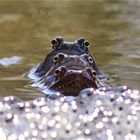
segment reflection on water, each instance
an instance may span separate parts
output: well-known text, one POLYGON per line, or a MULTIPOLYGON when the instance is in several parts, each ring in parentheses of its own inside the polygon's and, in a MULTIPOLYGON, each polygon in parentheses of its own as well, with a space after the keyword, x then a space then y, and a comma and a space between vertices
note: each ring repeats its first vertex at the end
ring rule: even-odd
POLYGON ((6 67, 11 66, 9 65, 15 64, 21 61, 22 59, 22 57, 18 56, 12 56, 14 57, 6 58, 8 57, 0 59, 0 64, 6 67))
POLYGON ((0 95, 15 95, 25 99, 29 99, 42 95, 36 89, 32 89, 29 85, 29 81, 25 76, 27 71, 35 64, 39 63, 46 55, 50 48, 50 41, 53 37, 62 36, 67 40, 74 40, 82 36, 88 39, 92 45, 91 50, 95 57, 97 62, 103 71, 108 74, 110 78, 109 82, 114 85, 122 85, 126 84, 134 88, 140 89, 140 44, 140 3, 138 0, 118 1, 106 1, 102 0, 98 1, 85 0, 73 0, 59 1, 55 0, 51 1, 47 0, 47 1, 42 0, 38 1, 15 1, 17 0, 8 1, 0 1, 0 58, 16 56, 20 56, 24 58, 20 63, 14 64, 6 68, 0 65, 0 95))

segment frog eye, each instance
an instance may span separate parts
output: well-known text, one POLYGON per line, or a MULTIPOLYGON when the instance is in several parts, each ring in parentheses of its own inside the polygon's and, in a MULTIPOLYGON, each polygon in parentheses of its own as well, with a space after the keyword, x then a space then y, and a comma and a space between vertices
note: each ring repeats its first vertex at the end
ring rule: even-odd
POLYGON ((91 56, 88 56, 88 61, 91 63, 93 63, 94 60, 93 59, 91 56))
POLYGON ((53 49, 55 45, 56 46, 58 43, 56 39, 54 39, 54 41, 53 39, 51 43, 52 45, 53 49))
POLYGON ((85 40, 84 42, 84 46, 89 47, 89 41, 85 40))
POLYGON ((55 48, 61 44, 63 43, 64 39, 61 37, 56 37, 56 38, 52 40, 51 45, 52 43, 52 48, 54 49, 55 48))
POLYGON ((54 62, 58 62, 59 60, 59 55, 55 55, 57 56, 54 56, 53 60, 54 62))
POLYGON ((92 76, 95 80, 96 79, 97 73, 95 70, 92 70, 92 76))
POLYGON ((92 73, 95 77, 97 74, 98 73, 94 70, 92 70, 92 73))
POLYGON ((56 77, 57 76, 61 74, 61 69, 56 69, 55 72, 56 77))
POLYGON ((55 63, 58 62, 58 61, 63 59, 64 58, 64 54, 60 53, 58 54, 55 56, 54 56, 53 60, 55 63))

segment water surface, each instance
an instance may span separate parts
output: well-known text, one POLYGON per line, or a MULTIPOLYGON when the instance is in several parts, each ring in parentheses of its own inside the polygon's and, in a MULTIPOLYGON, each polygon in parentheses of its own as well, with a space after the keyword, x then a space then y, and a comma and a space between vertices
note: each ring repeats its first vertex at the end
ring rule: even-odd
POLYGON ((0 95, 3 96, 14 95, 24 99, 31 99, 43 95, 36 89, 30 88, 30 80, 25 76, 28 70, 43 59, 49 51, 51 47, 50 43, 52 39, 57 36, 62 36, 69 41, 73 41, 80 37, 85 37, 90 41, 91 47, 91 53, 95 56, 97 63, 104 73, 108 74, 109 78, 108 84, 109 83, 114 86, 127 85, 133 88, 140 89, 140 18, 140 2, 137 0, 128 0, 124 1, 118 0, 108 0, 110 1, 101 0, 97 1, 93 0, 65 0, 56 1, 58 0, 48 1, 50 0, 30 1, 24 0, 20 1, 14 0, 10 1, 6 1, 0 1, 0 60, 4 58, 10 58, 14 56, 22 57, 22 59, 15 64, 13 64, 6 66, 0 64, 0 95))

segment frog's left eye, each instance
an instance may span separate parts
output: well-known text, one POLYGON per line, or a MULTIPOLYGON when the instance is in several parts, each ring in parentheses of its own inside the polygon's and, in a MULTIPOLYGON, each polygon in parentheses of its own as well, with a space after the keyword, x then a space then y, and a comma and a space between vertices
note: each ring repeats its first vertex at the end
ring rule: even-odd
POLYGON ((89 47, 89 41, 87 40, 84 41, 84 46, 89 47))

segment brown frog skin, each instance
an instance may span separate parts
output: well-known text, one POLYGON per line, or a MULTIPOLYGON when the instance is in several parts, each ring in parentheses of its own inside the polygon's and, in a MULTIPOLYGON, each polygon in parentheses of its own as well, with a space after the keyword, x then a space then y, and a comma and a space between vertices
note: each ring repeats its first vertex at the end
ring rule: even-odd
POLYGON ((58 37, 53 40, 52 41, 52 49, 48 55, 46 57, 43 62, 38 65, 30 71, 28 75, 31 78, 37 83, 36 86, 41 88, 59 92, 64 95, 69 96, 77 96, 80 92, 82 90, 86 88, 90 88, 91 87, 95 89, 96 89, 106 85, 100 80, 104 77, 105 77, 102 72, 98 69, 94 58, 89 53, 88 46, 89 48, 89 43, 86 39, 82 38, 75 40, 77 41, 71 42, 66 42, 62 37, 58 37), (36 78, 32 78, 31 74, 32 75, 36 76, 36 78))

